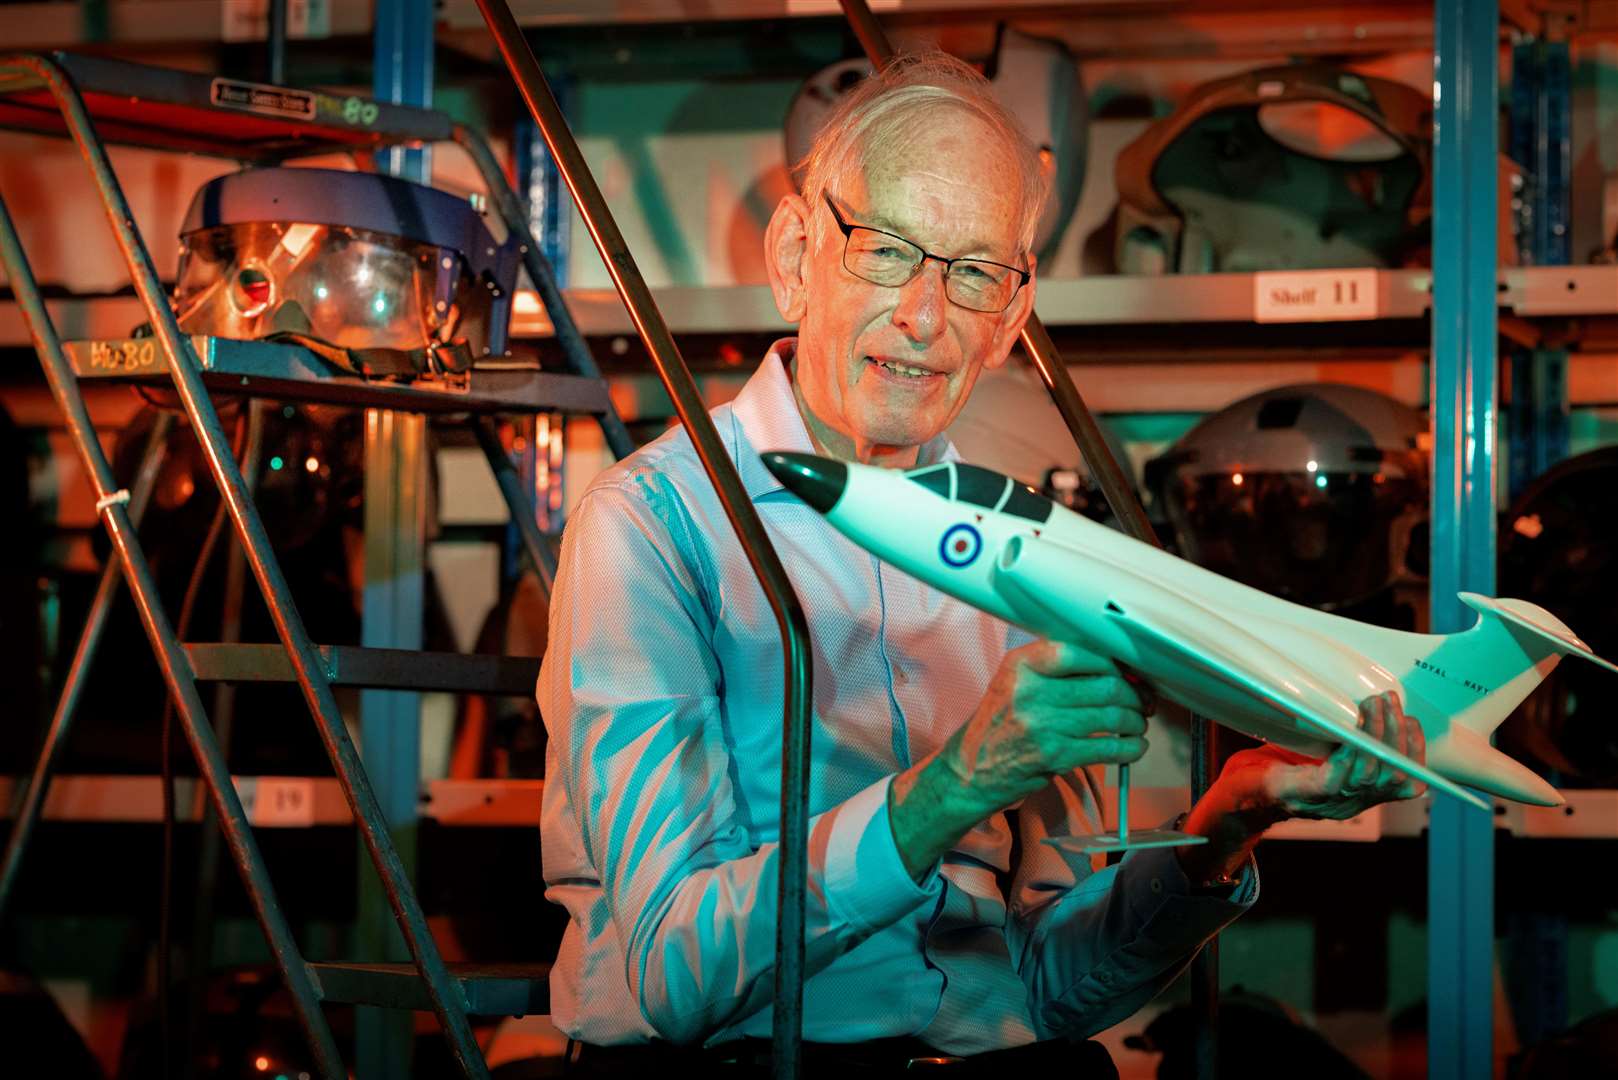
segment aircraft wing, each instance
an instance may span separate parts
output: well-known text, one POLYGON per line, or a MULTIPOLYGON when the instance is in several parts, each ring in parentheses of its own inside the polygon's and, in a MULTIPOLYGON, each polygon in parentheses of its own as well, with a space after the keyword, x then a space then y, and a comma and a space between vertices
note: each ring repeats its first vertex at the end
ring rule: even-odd
MULTIPOLYGON (((1154 603, 1151 595, 1161 589, 1118 566, 1117 572, 1129 575, 1136 587, 1127 601, 1114 592, 1105 614, 1117 629, 1151 651, 1166 654, 1292 716, 1332 741, 1347 743, 1449 795, 1487 812, 1490 806, 1477 795, 1357 728, 1331 720, 1316 696, 1342 697, 1330 688, 1322 687, 1303 669, 1234 624, 1185 597, 1173 597, 1174 607, 1195 606, 1197 625, 1174 612, 1168 603, 1154 603), (1259 678, 1253 671, 1253 661, 1259 657, 1272 678, 1259 678), (1251 642, 1250 656, 1243 657, 1232 642, 1251 642)), ((1044 612, 1043 624, 1071 622, 1061 611, 1060 589, 1029 588, 1034 578, 1000 571, 1004 584, 1017 593, 1014 602, 1017 607, 1031 606, 1044 612)), ((1071 550, 1062 544, 1024 537, 1021 562, 1053 567, 1054 559, 1071 550), (1028 560, 1036 546, 1047 550, 1028 560)), ((1358 705, 1344 696, 1340 706, 1357 715, 1358 705)))
POLYGON ((1487 812, 1490 808, 1484 800, 1423 764, 1418 763, 1360 729, 1333 722, 1320 715, 1310 701, 1285 682, 1258 679, 1218 641, 1201 640, 1198 650, 1182 644, 1185 639, 1172 631, 1172 622, 1164 619, 1161 612, 1144 613, 1137 603, 1133 609, 1112 617, 1127 633, 1149 640, 1158 648, 1178 653, 1183 659, 1295 717, 1329 739, 1349 744, 1445 793, 1487 812))

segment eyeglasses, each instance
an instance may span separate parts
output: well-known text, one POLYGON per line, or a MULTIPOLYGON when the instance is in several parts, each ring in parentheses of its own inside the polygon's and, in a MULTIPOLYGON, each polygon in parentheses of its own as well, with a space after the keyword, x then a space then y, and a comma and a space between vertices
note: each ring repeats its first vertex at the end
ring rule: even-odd
POLYGON ((999 313, 1006 309, 1016 294, 1031 276, 1028 271, 986 260, 971 258, 950 259, 929 253, 911 241, 898 235, 848 222, 839 212, 829 193, 823 193, 823 197, 845 239, 844 268, 862 280, 888 287, 900 287, 914 277, 929 259, 943 263, 946 298, 959 306, 980 312, 999 313))

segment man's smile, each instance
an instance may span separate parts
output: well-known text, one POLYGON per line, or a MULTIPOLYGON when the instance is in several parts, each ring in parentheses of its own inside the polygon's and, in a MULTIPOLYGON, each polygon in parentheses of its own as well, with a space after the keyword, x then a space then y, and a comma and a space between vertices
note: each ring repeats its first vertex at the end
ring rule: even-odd
POLYGON ((921 386, 946 377, 946 373, 909 361, 883 356, 866 355, 863 360, 880 377, 888 381, 921 386))

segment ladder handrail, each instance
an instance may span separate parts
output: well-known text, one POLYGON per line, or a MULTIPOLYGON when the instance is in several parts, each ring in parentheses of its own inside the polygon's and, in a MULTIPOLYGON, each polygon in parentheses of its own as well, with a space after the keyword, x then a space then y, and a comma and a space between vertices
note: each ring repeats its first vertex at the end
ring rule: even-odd
MULTIPOLYGON (((1036 313, 1030 312, 1021 334, 1021 343, 1038 373, 1091 472, 1126 534, 1161 549, 1161 542, 1076 387, 1051 338, 1036 313)), ((1219 991, 1217 935, 1193 957, 1191 972, 1197 1076, 1213 1076, 1216 1065, 1216 1028, 1219 991)), ((1213 722, 1199 716, 1191 717, 1191 801, 1193 806, 1213 783, 1217 766, 1213 722)), ((852 30, 873 65, 879 68, 894 57, 894 50, 865 0, 839 0, 852 30)), ((1128 765, 1120 765, 1120 839, 1124 837, 1127 815, 1128 765)))
POLYGON ((782 636, 785 664, 780 837, 778 855, 780 874, 773 1024, 776 1076, 790 1079, 799 1073, 801 1050, 810 722, 812 701, 810 640, 806 618, 784 569, 720 439, 680 353, 545 80, 540 67, 504 0, 477 0, 479 8, 575 202, 702 463, 775 616, 782 636))
MULTIPOLYGON (((203 710, 191 668, 159 598, 157 586, 130 517, 130 492, 118 489, 55 328, 49 316, 4 200, 0 197, 0 258, 25 317, 53 395, 62 411, 97 500, 97 508, 114 547, 112 557, 121 568, 168 689, 179 709, 185 732, 242 872, 243 883, 294 1000, 294 1007, 322 1074, 335 1080, 345 1075, 335 1041, 320 1009, 319 994, 276 896, 222 751, 203 710)), ((103 576, 103 594, 110 605, 110 573, 103 576)))

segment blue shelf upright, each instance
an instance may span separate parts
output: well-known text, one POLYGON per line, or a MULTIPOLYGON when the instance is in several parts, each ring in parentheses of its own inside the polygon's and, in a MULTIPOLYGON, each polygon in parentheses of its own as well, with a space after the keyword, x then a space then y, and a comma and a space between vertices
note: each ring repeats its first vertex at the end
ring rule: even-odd
MULTIPOLYGON (((1435 109, 1432 344, 1434 449, 1431 588, 1431 620, 1434 633, 1462 630, 1473 621, 1455 595, 1463 589, 1493 595, 1495 578, 1495 461, 1498 435, 1497 274, 1497 128, 1499 15, 1497 0, 1437 0, 1435 11, 1435 109)), ((1431 1080, 1485 1080, 1492 1075, 1493 855, 1493 824, 1489 815, 1447 798, 1432 802, 1428 858, 1428 1074, 1431 1080)))
MULTIPOLYGON (((1546 11, 1532 37, 1519 41, 1512 49, 1510 94, 1510 154, 1526 175, 1517 218, 1520 260, 1534 267, 1571 264, 1571 170, 1572 64, 1568 40, 1569 15, 1546 11)), ((1508 492, 1514 501, 1533 481, 1570 454, 1570 420, 1567 349, 1541 346, 1510 349, 1511 400, 1507 418, 1508 492)), ((1569 1024, 1569 919, 1555 911, 1513 910, 1502 919, 1508 993, 1518 1040, 1527 1047, 1564 1030, 1569 1024)))
MULTIPOLYGON (((1509 127, 1511 157, 1525 172, 1518 219, 1519 250, 1524 264, 1537 266, 1566 265, 1571 262, 1571 57, 1564 26, 1547 13, 1540 34, 1512 48, 1509 127)), ((1511 349, 1511 405, 1507 418, 1509 491, 1512 498, 1569 454, 1568 355, 1566 348, 1520 347, 1511 349)))
MULTIPOLYGON (((423 646, 429 453, 425 416, 373 408, 365 414, 364 569, 361 639, 366 647, 418 650, 423 646)), ((391 835, 409 872, 415 871, 421 739, 420 732, 421 694, 402 690, 369 689, 360 694, 361 753, 391 835)), ((373 93, 378 100, 419 107, 431 106, 434 68, 434 5, 432 0, 378 0, 374 10, 373 93)), ((407 1012, 362 1005, 356 1012, 355 1066, 360 1079, 411 1075, 414 1018, 407 1012)), ((361 954, 399 962, 409 957, 403 937, 390 917, 380 880, 361 863, 355 940, 361 954)), ((430 151, 424 146, 392 146, 376 161, 379 169, 418 183, 431 183, 430 151)))

